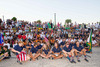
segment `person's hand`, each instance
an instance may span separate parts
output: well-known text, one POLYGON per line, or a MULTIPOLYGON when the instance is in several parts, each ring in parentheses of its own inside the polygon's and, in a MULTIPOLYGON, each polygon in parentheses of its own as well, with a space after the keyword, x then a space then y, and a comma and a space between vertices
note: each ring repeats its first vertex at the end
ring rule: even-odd
POLYGON ((7 52, 3 54, 5 55, 3 56, 7 56, 8 52, 7 52))
POLYGON ((17 53, 20 54, 19 50, 17 53))

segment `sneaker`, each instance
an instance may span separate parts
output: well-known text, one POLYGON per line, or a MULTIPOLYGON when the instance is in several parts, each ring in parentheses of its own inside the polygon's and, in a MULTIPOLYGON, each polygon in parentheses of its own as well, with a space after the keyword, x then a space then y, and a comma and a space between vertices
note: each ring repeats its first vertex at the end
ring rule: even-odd
POLYGON ((17 61, 18 63, 22 65, 22 64, 18 59, 17 61))
POLYGON ((71 60, 70 63, 73 63, 71 60))
POLYGON ((17 62, 19 62, 18 59, 17 62))
POLYGON ((54 59, 53 57, 52 60, 54 59))
POLYGON ((71 62, 72 63, 76 63, 73 59, 71 62))
POLYGON ((22 65, 22 63, 20 61, 19 63, 22 65))
POLYGON ((49 58, 50 60, 50 57, 49 58))
POLYGON ((89 62, 87 59, 83 59, 87 62, 89 62))
POLYGON ((18 63, 21 61, 17 60, 18 63))
POLYGON ((79 62, 80 62, 80 60, 76 60, 79 62))

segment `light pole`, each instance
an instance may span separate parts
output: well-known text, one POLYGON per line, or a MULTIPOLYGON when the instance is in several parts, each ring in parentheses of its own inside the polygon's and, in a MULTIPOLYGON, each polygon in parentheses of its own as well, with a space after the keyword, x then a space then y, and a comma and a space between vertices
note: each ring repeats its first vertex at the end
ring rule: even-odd
POLYGON ((54 13, 54 21, 56 27, 56 13, 54 13))

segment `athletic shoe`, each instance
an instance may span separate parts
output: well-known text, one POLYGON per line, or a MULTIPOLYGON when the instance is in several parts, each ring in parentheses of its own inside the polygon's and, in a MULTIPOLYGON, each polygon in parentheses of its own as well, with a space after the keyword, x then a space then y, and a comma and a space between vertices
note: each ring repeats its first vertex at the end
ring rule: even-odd
POLYGON ((72 61, 69 62, 72 63, 72 61))
POLYGON ((17 61, 18 63, 22 65, 22 64, 18 59, 17 61))
POLYGON ((19 63, 22 65, 22 63, 20 61, 19 63))
POLYGON ((76 60, 79 62, 80 62, 80 60, 76 60))
POLYGON ((75 63, 77 63, 73 60, 70 62, 75 63))
POLYGON ((50 60, 50 57, 49 58, 50 60))
POLYGON ((87 59, 83 59, 87 62, 89 62, 87 59))
POLYGON ((17 62, 19 62, 18 59, 17 62))
POLYGON ((54 59, 53 57, 52 60, 54 59))

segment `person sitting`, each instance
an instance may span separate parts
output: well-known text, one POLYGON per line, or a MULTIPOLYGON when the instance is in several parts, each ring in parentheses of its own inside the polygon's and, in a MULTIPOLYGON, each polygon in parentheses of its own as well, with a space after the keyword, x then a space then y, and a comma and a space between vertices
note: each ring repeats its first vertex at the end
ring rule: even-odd
POLYGON ((25 61, 26 61, 30 59, 30 56, 28 55, 26 55, 25 48, 26 48, 23 43, 22 41, 19 41, 18 45, 17 45, 13 48, 11 50, 16 53, 16 56, 18 60, 16 61, 19 62, 21 65, 22 63, 20 62, 25 61), (21 56, 23 52, 25 56, 23 57, 21 57, 21 60, 20 58, 20 54, 21 56), (24 60, 22 60, 22 58, 24 58, 26 59, 24 60))
POLYGON ((29 54, 31 49, 33 46, 31 42, 29 42, 27 46, 26 44, 27 54, 29 54))
POLYGON ((4 59, 9 59, 11 56, 10 50, 9 50, 7 45, 5 45, 4 47, 3 45, 3 50, 1 50, 0 55, 0 61, 4 59))
POLYGON ((80 62, 80 60, 78 54, 78 53, 82 55, 84 55, 85 59, 84 60, 88 62, 86 55, 86 49, 82 47, 78 41, 76 42, 76 46, 74 46, 75 50, 75 54, 77 58, 77 61, 80 62))
POLYGON ((10 45, 6 39, 5 42, 3 46, 7 45, 8 47, 8 49, 10 49, 10 45))
POLYGON ((60 53, 62 53, 62 49, 58 46, 58 42, 55 42, 54 46, 52 50, 52 57, 55 59, 62 58, 64 56, 60 53))
POLYGON ((66 42, 65 46, 63 47, 63 51, 65 58, 66 56, 68 60, 72 63, 76 63, 74 60, 74 49, 72 49, 71 44, 70 46, 69 42, 66 42), (72 59, 71 61, 69 55, 73 56, 72 57, 72 59))
POLYGON ((42 51, 41 56, 48 59, 50 56, 51 58, 50 52, 50 48, 49 50, 48 45, 44 44, 43 46, 43 50, 42 51))
POLYGON ((54 45, 55 39, 54 41, 53 37, 51 37, 50 42, 50 43, 53 47, 54 45))
POLYGON ((37 41, 37 47, 36 47, 41 54, 42 51, 42 46, 39 41, 38 43, 37 41))
POLYGON ((92 45, 93 47, 97 47, 98 45, 97 41, 96 41, 94 37, 92 40, 92 45))
POLYGON ((58 45, 62 48, 63 48, 65 44, 65 40, 66 42, 65 38, 63 38, 61 43, 58 45))
POLYGON ((37 60, 35 59, 39 57, 37 56, 40 56, 40 54, 37 48, 36 49, 37 45, 36 42, 32 48, 31 47, 30 53, 30 57, 33 61, 37 60))
POLYGON ((83 46, 86 50, 86 52, 90 52, 88 51, 89 47, 87 44, 87 41, 85 40, 84 39, 83 46))
POLYGON ((13 45, 13 49, 17 44, 18 46, 18 41, 16 40, 15 40, 13 45))

